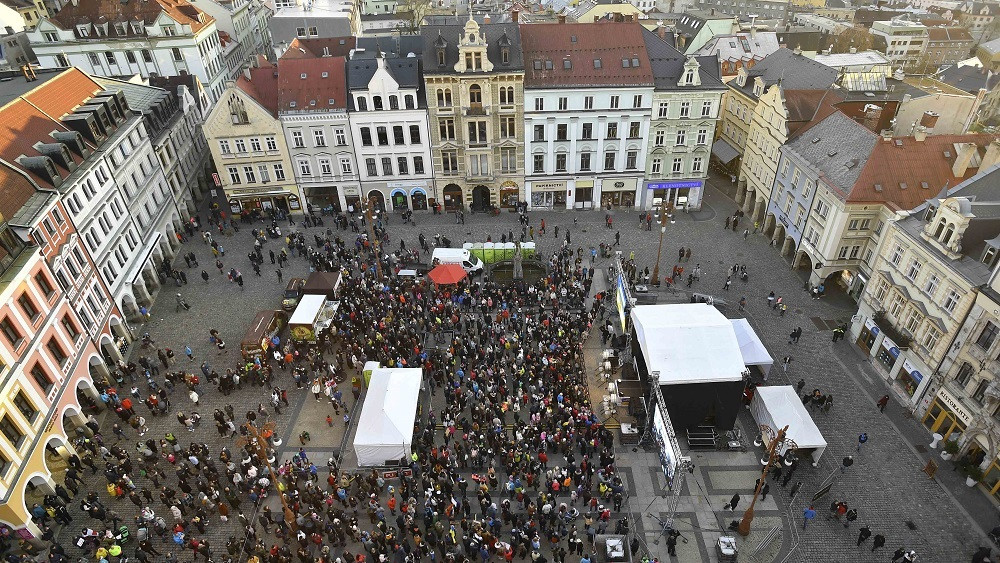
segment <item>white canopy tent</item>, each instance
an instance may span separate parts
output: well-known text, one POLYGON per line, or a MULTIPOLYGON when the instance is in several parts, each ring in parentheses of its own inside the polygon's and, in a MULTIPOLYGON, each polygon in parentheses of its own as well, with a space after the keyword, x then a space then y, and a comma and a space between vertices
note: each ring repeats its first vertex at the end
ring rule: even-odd
POLYGON ((418 368, 382 368, 373 370, 354 439, 354 446, 359 466, 372 466, 383 465, 388 461, 410 457, 414 422, 422 376, 422 370, 418 368))
POLYGON ((725 316, 712 306, 704 303, 637 306, 631 309, 631 318, 648 373, 659 372, 659 385, 741 381, 745 367, 733 326, 725 316))
POLYGON ((758 366, 766 374, 769 372, 773 363, 773 359, 747 320, 744 318, 740 319, 730 319, 738 341, 744 365, 749 366, 753 365, 758 366))
MULTIPOLYGON (((810 450, 814 463, 819 461, 827 445, 825 440, 792 386, 758 386, 751 402, 751 411, 758 424, 771 426, 775 437, 780 429, 787 425, 786 439, 792 439, 799 450, 810 450)), ((785 447, 778 452, 783 454, 785 447)))

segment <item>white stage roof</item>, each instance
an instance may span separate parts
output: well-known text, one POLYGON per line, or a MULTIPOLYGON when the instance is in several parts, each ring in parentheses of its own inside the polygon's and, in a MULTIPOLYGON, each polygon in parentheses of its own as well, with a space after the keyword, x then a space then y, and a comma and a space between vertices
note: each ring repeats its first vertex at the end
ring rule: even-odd
POLYGON ((713 306, 703 303, 689 304, 673 304, 638 306, 631 309, 631 317, 648 373, 659 372, 659 384, 664 385, 741 381, 745 367, 737 338, 731 322, 713 306))
POLYGON ((755 365, 760 366, 766 373, 773 363, 773 359, 747 320, 745 319, 730 319, 738 341, 743 361, 746 366, 755 365))

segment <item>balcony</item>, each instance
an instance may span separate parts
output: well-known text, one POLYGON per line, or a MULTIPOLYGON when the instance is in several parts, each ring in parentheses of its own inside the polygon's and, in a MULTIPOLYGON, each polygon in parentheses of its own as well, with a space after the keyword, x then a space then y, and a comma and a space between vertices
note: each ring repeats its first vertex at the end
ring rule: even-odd
POLYGON ((485 116, 489 115, 489 108, 480 103, 481 104, 472 104, 468 106, 463 106, 463 112, 465 116, 485 116))
POLYGON ((879 310, 873 314, 872 319, 886 336, 892 340, 900 350, 909 349, 912 339, 908 332, 896 327, 888 318, 884 311, 879 310))

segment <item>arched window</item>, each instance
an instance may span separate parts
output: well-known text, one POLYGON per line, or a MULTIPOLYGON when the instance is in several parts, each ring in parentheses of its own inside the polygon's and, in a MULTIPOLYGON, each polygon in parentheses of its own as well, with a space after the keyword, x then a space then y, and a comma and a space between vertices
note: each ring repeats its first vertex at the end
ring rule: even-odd
POLYGON ((952 236, 953 236, 955 228, 953 224, 949 224, 942 239, 942 244, 948 245, 952 236))
POLYGON ((945 227, 946 223, 945 219, 942 218, 939 223, 934 233, 934 239, 940 239, 945 227))
POLYGON ((383 104, 382 97, 380 96, 373 96, 373 109, 376 110, 382 110, 383 108, 383 104))
POLYGON ((414 97, 411 95, 406 95, 405 98, 405 108, 408 109, 414 109, 415 107, 414 97))
POLYGON ((390 95, 389 98, 389 109, 392 110, 397 110, 399 109, 398 98, 396 95, 390 95))
POLYGON ((445 89, 444 93, 445 99, 445 104, 443 105, 450 106, 452 105, 452 94, 450 89, 445 89))
POLYGON ((361 111, 367 111, 367 99, 364 97, 360 97, 360 96, 356 98, 358 110, 361 111))
POLYGON ((440 89, 439 88, 436 92, 438 106, 445 106, 444 90, 440 89))
POLYGON ((476 85, 471 85, 469 91, 469 97, 470 105, 482 105, 482 91, 480 86, 476 85))

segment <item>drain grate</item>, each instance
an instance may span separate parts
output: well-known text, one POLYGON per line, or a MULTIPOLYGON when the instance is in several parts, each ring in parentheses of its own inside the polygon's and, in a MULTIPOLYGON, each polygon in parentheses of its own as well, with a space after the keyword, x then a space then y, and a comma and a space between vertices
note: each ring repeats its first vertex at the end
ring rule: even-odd
POLYGON ((819 317, 810 317, 810 320, 818 329, 823 331, 828 330, 828 328, 825 321, 819 317))

